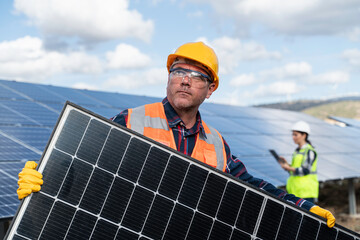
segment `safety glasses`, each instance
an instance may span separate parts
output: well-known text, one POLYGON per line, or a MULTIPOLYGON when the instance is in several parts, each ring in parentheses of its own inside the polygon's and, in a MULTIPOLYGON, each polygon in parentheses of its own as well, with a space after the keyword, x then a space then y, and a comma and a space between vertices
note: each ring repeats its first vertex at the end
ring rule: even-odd
POLYGON ((209 82, 212 83, 210 76, 207 75, 200 72, 188 69, 180 68, 172 68, 174 69, 170 69, 170 78, 174 81, 183 82, 185 77, 188 77, 188 80, 192 86, 200 88, 204 87, 208 81, 209 82))

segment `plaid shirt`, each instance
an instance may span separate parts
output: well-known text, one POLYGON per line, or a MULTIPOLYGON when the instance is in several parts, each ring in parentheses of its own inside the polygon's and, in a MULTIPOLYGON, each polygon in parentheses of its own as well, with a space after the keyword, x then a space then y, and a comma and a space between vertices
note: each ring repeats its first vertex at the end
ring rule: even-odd
MULTIPOLYGON (((275 187, 275 186, 261 179, 253 177, 252 175, 248 173, 244 164, 236 157, 232 155, 229 147, 224 138, 223 140, 227 157, 227 163, 225 172, 268 192, 280 198, 282 198, 308 210, 314 205, 308 201, 304 200, 275 187)), ((196 122, 192 128, 186 129, 185 125, 169 102, 165 97, 162 101, 169 126, 172 129, 178 151, 191 157, 191 155, 196 143, 196 136, 200 130, 206 136, 202 123, 200 114, 198 111, 196 118, 197 118, 196 122)), ((128 110, 125 110, 112 118, 111 120, 125 127, 128 119, 128 110)))

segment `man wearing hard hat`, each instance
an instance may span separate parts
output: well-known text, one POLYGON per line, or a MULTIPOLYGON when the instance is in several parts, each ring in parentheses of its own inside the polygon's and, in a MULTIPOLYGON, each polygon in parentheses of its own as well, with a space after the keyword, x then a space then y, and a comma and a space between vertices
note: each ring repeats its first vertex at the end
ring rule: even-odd
POLYGON ((318 198, 319 192, 319 184, 317 176, 317 154, 309 139, 310 127, 308 123, 304 121, 298 121, 293 125, 292 129, 292 135, 294 143, 298 145, 293 154, 292 159, 291 165, 288 164, 285 158, 281 157, 281 164, 282 168, 290 173, 286 186, 287 192, 307 200, 313 202, 318 198))
MULTIPOLYGON (((321 208, 308 201, 286 193, 270 184, 249 174, 241 161, 232 155, 229 147, 224 139, 217 130, 206 124, 202 119, 198 110, 203 101, 210 96, 219 86, 218 69, 218 59, 213 49, 201 42, 183 44, 174 53, 169 55, 167 61, 168 76, 167 89, 167 96, 160 102, 146 105, 124 111, 112 118, 113 121, 136 131, 159 142, 209 165, 265 190, 278 197, 282 198, 321 216, 326 218, 329 227, 335 226, 335 218, 329 211, 321 208)), ((38 191, 40 187, 39 173, 32 169, 34 181, 30 186, 28 178, 22 187, 22 177, 20 177, 18 193, 20 199, 25 197, 33 191, 38 191)), ((21 176, 30 176, 27 168, 21 176)), ((36 168, 34 164, 29 164, 28 168, 36 168)))

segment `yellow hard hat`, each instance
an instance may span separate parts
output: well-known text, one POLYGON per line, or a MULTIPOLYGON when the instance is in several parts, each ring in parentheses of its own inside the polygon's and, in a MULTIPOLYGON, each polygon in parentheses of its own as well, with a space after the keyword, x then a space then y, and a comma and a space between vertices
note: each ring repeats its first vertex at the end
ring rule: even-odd
POLYGON ((167 66, 168 72, 176 57, 181 57, 193 60, 203 65, 211 72, 213 80, 215 84, 215 91, 217 88, 219 83, 218 72, 218 60, 216 55, 213 49, 206 45, 202 42, 193 42, 184 44, 177 49, 174 54, 169 54, 167 62, 167 66))

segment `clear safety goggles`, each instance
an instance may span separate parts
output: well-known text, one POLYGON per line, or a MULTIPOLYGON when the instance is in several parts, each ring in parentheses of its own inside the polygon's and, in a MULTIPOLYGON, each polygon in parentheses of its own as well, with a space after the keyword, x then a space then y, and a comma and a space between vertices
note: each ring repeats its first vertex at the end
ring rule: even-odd
POLYGON ((212 82, 211 77, 198 71, 190 70, 191 69, 177 68, 172 68, 174 69, 170 69, 170 79, 177 82, 183 82, 186 76, 188 77, 188 80, 190 84, 194 87, 201 88, 205 86, 207 82, 213 83, 212 82))

